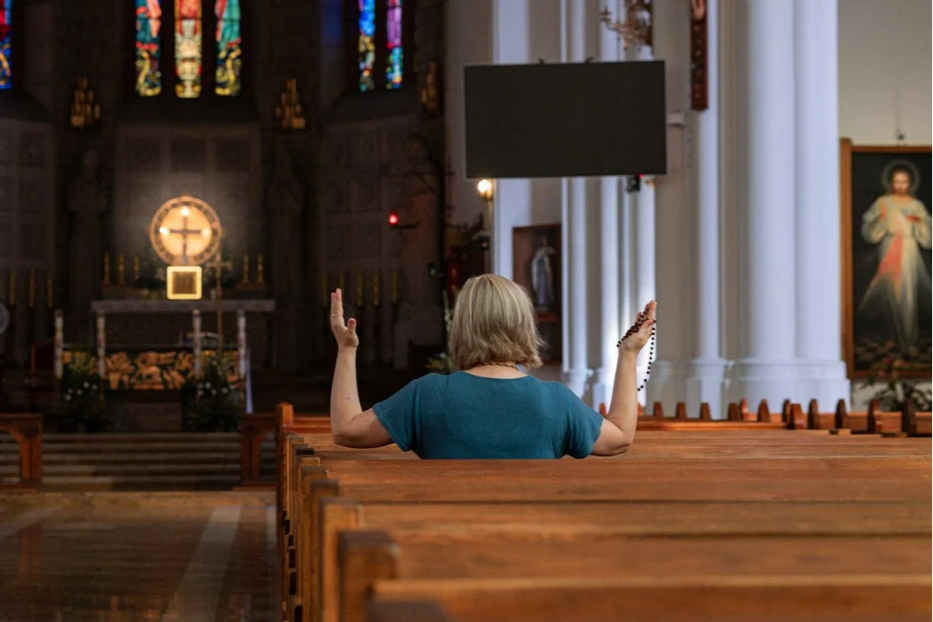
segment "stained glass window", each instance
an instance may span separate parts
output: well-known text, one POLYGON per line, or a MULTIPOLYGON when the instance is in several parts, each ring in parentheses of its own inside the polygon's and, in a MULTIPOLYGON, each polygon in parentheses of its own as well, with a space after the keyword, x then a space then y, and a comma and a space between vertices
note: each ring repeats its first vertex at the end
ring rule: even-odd
POLYGON ((238 96, 241 88, 241 19, 240 0, 216 0, 215 7, 215 13, 217 20, 217 58, 215 94, 223 96, 238 96))
POLYGON ((403 32, 402 19, 402 0, 387 0, 388 4, 387 11, 387 45, 386 68, 386 88, 395 89, 402 87, 403 77, 403 51, 402 36, 403 32))
POLYGON ((135 89, 138 95, 146 97, 159 95, 161 91, 161 71, 160 67, 161 51, 161 0, 135 0, 136 28, 135 53, 136 81, 135 89))
POLYGON ((11 6, 12 0, 0 0, 0 90, 11 89, 12 70, 11 67, 11 6))
POLYGON ((201 86, 202 56, 202 23, 201 0, 175 0, 175 69, 177 78, 176 89, 176 95, 180 98, 195 98, 200 96, 201 86))
POLYGON ((375 90, 375 78, 374 74, 375 62, 375 31, 376 27, 375 12, 375 0, 359 0, 359 36, 358 47, 359 69, 359 87, 362 92, 375 90))

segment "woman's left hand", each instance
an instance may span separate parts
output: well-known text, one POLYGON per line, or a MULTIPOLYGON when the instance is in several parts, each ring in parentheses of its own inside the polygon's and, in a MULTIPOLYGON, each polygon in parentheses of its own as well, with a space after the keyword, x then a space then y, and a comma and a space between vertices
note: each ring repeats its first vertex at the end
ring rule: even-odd
POLYGON ((356 330, 357 321, 351 317, 345 324, 343 314, 342 290, 338 288, 331 295, 330 322, 331 328, 339 349, 356 349, 359 345, 359 340, 356 330))
POLYGON ((637 353, 644 347, 651 336, 654 327, 657 323, 655 317, 657 303, 652 300, 646 306, 644 311, 639 314, 635 324, 630 330, 630 334, 620 343, 620 351, 627 351, 637 353))

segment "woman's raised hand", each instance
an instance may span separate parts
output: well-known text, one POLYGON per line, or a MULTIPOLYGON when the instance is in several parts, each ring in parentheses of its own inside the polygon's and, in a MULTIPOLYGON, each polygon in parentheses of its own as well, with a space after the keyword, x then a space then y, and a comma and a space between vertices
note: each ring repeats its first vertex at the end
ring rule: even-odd
POLYGON ((338 348, 357 348, 359 345, 359 339, 356 330, 357 323, 355 319, 351 318, 345 323, 343 313, 342 291, 338 287, 331 295, 330 320, 330 325, 338 346, 338 348))
POLYGON ((643 312, 639 313, 633 326, 629 330, 620 343, 620 350, 637 353, 645 346, 652 334, 653 329, 657 322, 655 317, 657 302, 652 300, 646 306, 643 312))

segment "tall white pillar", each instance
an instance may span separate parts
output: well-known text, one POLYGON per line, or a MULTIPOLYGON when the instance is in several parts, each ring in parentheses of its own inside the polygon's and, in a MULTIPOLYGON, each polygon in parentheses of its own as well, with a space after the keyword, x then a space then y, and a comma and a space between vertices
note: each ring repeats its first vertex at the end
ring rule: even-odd
POLYGON ((753 0, 747 3, 747 65, 744 99, 747 125, 744 129, 747 160, 747 181, 744 185, 745 230, 746 246, 745 267, 740 278, 741 290, 740 302, 745 322, 739 346, 740 358, 733 367, 730 390, 732 399, 747 398, 752 405, 765 398, 773 405, 780 405, 785 398, 794 398, 797 370, 795 363, 795 314, 794 203, 795 199, 794 56, 787 51, 794 48, 794 1, 753 0))
MULTIPOLYGON (((582 178, 571 178, 567 182, 565 233, 569 252, 566 271, 568 297, 564 301, 565 313, 568 317, 569 333, 569 362, 566 379, 567 386, 580 397, 584 394, 588 375, 587 358, 587 308, 586 221, 587 195, 586 180, 582 178)), ((585 42, 587 14, 585 0, 567 0, 565 20, 568 46, 568 61, 581 63, 585 58, 585 42)))
POLYGON ((703 402, 709 403, 713 417, 725 416, 722 404, 722 385, 726 362, 721 358, 720 311, 720 204, 719 73, 719 0, 706 0, 707 46, 707 75, 708 109, 691 114, 694 130, 694 201, 696 206, 694 299, 696 306, 694 312, 694 350, 686 397, 688 412, 696 413, 703 402))
POLYGON ((801 373, 798 400, 805 403, 815 397, 825 410, 842 398, 849 402, 850 388, 840 350, 840 275, 839 218, 840 184, 830 182, 839 178, 838 59, 838 0, 795 0, 796 190, 796 347, 801 373))
MULTIPOLYGON (((620 260, 619 237, 619 214, 620 208, 619 179, 615 177, 604 177, 599 180, 600 192, 599 227, 600 275, 600 291, 597 297, 600 303, 599 342, 599 359, 593 386, 593 405, 598 408, 600 403, 610 404, 616 364, 618 359, 616 345, 620 335, 619 312, 619 268, 620 260)), ((600 24, 599 39, 601 61, 618 62, 619 40, 617 34, 600 24)))

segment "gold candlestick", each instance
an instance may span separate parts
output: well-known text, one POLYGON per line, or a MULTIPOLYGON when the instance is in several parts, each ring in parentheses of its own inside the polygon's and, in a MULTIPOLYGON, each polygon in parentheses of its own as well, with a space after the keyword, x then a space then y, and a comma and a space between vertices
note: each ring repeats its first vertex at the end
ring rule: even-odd
POLYGON ((52 309, 54 305, 53 296, 54 298, 53 289, 53 278, 50 273, 47 277, 47 308, 52 309))
POLYGON ((35 274, 34 270, 29 270, 28 291, 28 308, 33 309, 35 305, 35 274))
POLYGON ((243 275, 242 284, 249 284, 250 265, 248 253, 243 253, 243 275))
POLYGON ((263 254, 258 252, 257 257, 257 284, 261 286, 264 282, 264 271, 263 254))
POLYGON ((133 282, 134 284, 139 280, 140 276, 140 260, 138 256, 134 256, 133 261, 133 282))
POLYGON ((118 285, 125 285, 125 257, 122 252, 118 254, 118 285))
POLYGON ((15 270, 11 268, 9 272, 8 299, 10 306, 16 305, 16 275, 15 270))
POLYGON ((380 303, 380 274, 379 270, 375 270, 373 274, 373 306, 378 307, 380 303))
POLYGON ((364 276, 362 270, 358 274, 356 294, 356 302, 355 300, 357 306, 362 306, 364 302, 363 285, 364 287, 364 276))
POLYGON ((104 266, 103 285, 110 285, 110 257, 109 253, 104 253, 104 266))
POLYGON ((398 304, 399 300, 398 293, 398 268, 392 268, 392 281, 391 300, 392 304, 398 304))

